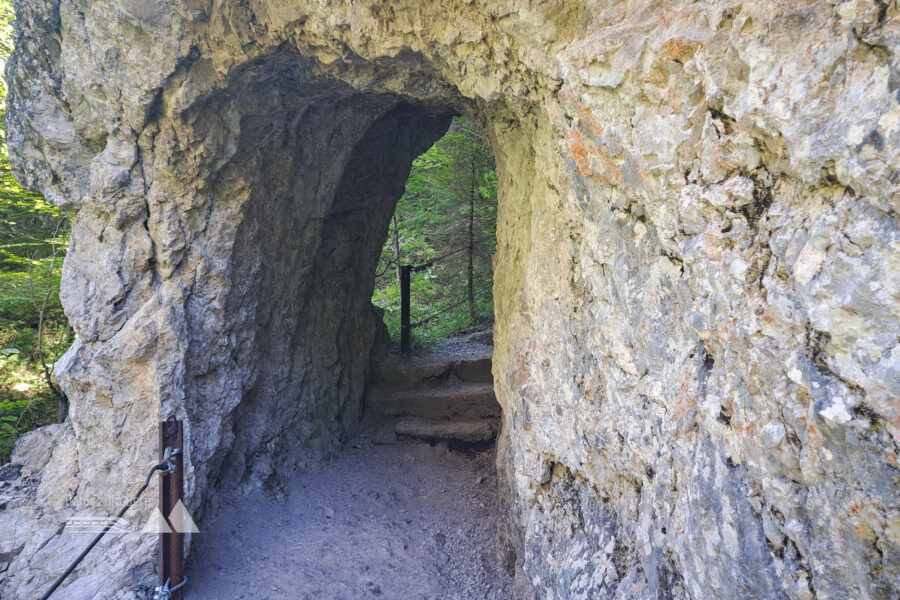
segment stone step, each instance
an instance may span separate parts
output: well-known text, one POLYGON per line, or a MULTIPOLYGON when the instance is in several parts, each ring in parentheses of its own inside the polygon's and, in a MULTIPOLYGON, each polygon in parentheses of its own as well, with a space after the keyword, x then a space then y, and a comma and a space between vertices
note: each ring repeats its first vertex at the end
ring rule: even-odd
POLYGON ((494 396, 493 383, 474 383, 463 386, 397 391, 375 389, 368 395, 368 409, 385 416, 411 416, 432 419, 480 419, 500 416, 501 410, 494 396))
POLYGON ((393 389, 406 389, 431 387, 456 380, 474 383, 492 383, 491 362, 491 355, 487 353, 483 355, 460 355, 414 356, 408 359, 403 359, 396 355, 384 360, 377 366, 376 377, 381 387, 393 389))
POLYGON ((413 361, 392 357, 383 361, 377 366, 376 377, 380 384, 387 384, 394 387, 413 386, 426 382, 439 382, 449 377, 452 371, 452 365, 449 361, 443 360, 426 361, 420 360, 413 361))
POLYGON ((486 383, 493 383, 492 370, 492 362, 491 357, 480 357, 480 358, 457 360, 452 366, 453 373, 460 379, 467 382, 486 383))
POLYGON ((408 417, 400 420, 394 425, 394 431, 398 439, 415 439, 427 441, 440 441, 459 442, 467 444, 484 444, 493 441, 497 434, 499 427, 499 420, 494 418, 474 421, 437 421, 408 417))

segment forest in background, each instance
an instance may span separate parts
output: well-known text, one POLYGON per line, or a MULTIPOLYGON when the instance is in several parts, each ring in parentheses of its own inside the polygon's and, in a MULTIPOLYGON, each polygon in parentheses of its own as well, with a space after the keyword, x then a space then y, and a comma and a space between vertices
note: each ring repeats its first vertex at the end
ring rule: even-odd
POLYGON ((372 302, 385 310, 384 320, 392 339, 398 341, 400 333, 400 265, 422 265, 433 262, 432 266, 413 273, 411 279, 411 323, 430 319, 413 330, 413 342, 419 344, 451 335, 470 325, 491 323, 493 316, 492 282, 493 278, 491 259, 495 249, 497 206, 497 181, 493 156, 471 121, 458 116, 453 121, 447 133, 413 163, 404 194, 398 202, 380 258, 372 302))
MULTIPOLYGON (((68 240, 70 216, 49 204, 39 195, 23 189, 13 177, 6 142, 6 79, 0 79, 0 465, 6 462, 19 435, 39 426, 57 421, 66 409, 57 390, 51 388, 50 375, 53 365, 75 338, 67 323, 58 298, 61 266, 68 240)), ((4 67, 12 48, 14 12, 9 0, 0 0, 0 66, 4 67)))

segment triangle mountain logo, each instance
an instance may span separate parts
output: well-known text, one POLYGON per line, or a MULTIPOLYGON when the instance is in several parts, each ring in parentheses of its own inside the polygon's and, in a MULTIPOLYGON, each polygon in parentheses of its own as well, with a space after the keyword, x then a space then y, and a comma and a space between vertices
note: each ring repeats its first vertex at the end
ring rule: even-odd
POLYGON ((143 533, 172 533, 172 530, 160 510, 156 507, 154 507, 147 521, 141 531, 143 533))
POLYGON ((180 533, 199 533, 199 531, 185 506, 181 500, 179 500, 169 515, 168 520, 175 532, 180 533))
POLYGON ((200 533, 189 512, 180 499, 170 513, 167 520, 160 511, 158 507, 154 507, 140 533, 160 534, 169 533, 200 533))

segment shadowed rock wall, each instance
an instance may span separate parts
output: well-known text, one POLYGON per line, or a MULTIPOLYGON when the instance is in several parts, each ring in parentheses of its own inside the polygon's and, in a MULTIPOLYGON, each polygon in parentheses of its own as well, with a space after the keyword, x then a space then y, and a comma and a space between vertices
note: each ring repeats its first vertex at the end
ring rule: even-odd
MULTIPOLYGON (((500 441, 507 563, 517 571, 517 594, 524 598, 891 598, 900 578, 900 502, 897 455, 900 436, 900 238, 897 215, 900 121, 897 93, 900 20, 896 3, 838 2, 295 2, 37 0, 19 4, 18 54, 10 61, 10 144, 18 175, 53 201, 79 211, 65 268, 62 300, 80 338, 56 370, 73 402, 69 423, 25 437, 13 459, 24 465, 0 525, 27 541, 0 548, 7 567, 0 593, 28 598, 59 569, 51 557, 80 545, 55 526, 77 508, 98 506, 102 491, 129 484, 156 453, 155 422, 172 411, 188 419, 191 508, 202 506, 214 485, 258 485, 334 446, 356 414, 371 326, 367 303, 378 246, 411 157, 435 138, 450 109, 477 119, 495 152, 500 186, 494 374, 505 427, 500 441)), ((116 569, 88 565, 69 589, 96 592, 96 573, 123 583, 147 580, 150 540, 127 534, 109 541, 121 558, 116 569)))

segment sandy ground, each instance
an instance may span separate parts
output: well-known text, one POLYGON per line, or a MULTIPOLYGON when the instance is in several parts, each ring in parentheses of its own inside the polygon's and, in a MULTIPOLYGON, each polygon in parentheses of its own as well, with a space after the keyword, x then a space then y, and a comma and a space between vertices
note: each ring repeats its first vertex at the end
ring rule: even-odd
POLYGON ((285 496, 279 500, 264 492, 224 499, 220 508, 200 524, 201 533, 195 536, 188 566, 187 600, 369 599, 509 599, 511 586, 507 573, 498 567, 495 559, 496 483, 493 452, 463 453, 448 450, 445 446, 411 442, 381 445, 371 441, 378 438, 369 428, 338 456, 311 472, 301 474, 284 484, 285 496))

